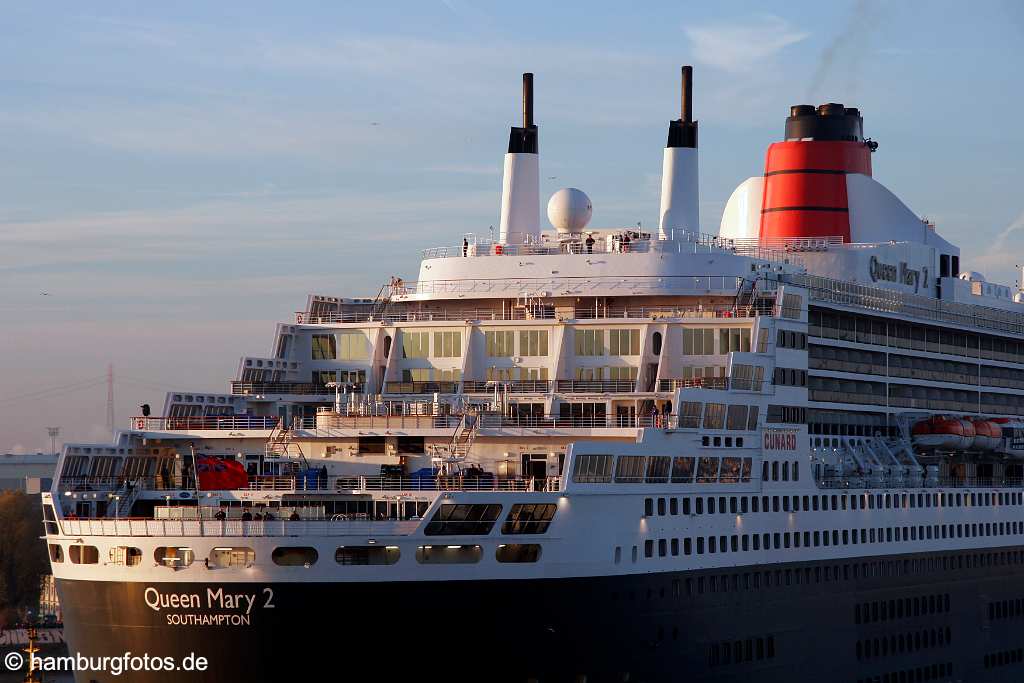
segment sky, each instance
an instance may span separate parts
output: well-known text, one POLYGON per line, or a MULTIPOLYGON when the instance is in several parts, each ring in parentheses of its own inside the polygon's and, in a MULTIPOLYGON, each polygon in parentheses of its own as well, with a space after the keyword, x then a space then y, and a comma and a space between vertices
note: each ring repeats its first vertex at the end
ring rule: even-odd
POLYGON ((225 2, 0 3, 0 364, 0 452, 49 450, 48 426, 59 426, 69 441, 106 441, 106 366, 114 364, 115 416, 122 427, 144 401, 159 407, 167 390, 225 391, 242 355, 269 355, 275 322, 291 319, 310 293, 371 297, 392 274, 415 279, 421 248, 458 243, 467 231, 484 235, 498 222, 501 165, 510 127, 520 119, 520 73, 535 72, 543 199, 562 186, 581 187, 593 200, 595 228, 657 223, 660 164, 669 119, 678 117, 679 65, 695 65, 694 112, 700 123, 701 231, 716 234, 724 202, 738 183, 763 171, 765 148, 781 137, 789 105, 835 101, 862 108, 866 134, 880 143, 873 174, 963 250, 963 268, 982 271, 993 281, 1015 284, 1023 220, 1024 96, 1024 2, 958 2, 492 2, 225 2))

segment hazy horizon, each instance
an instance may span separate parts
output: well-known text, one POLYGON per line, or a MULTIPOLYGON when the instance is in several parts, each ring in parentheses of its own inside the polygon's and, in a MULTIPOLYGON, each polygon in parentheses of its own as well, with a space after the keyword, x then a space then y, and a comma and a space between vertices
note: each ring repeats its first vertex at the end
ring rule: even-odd
POLYGON ((1019 278, 1013 244, 1024 227, 1024 201, 1019 190, 1024 133, 1019 123, 1024 11, 1018 2, 958 3, 815 2, 702 4, 482 4, 447 0, 386 6, 248 3, 68 6, 58 13, 43 6, 6 3, 0 66, 1 124, 0 310, 7 322, 0 337, 0 452, 49 450, 46 426, 61 426, 63 441, 106 441, 106 365, 114 363, 117 423, 122 427, 144 401, 159 411, 166 390, 224 392, 242 355, 269 355, 275 322, 291 319, 310 293, 370 297, 393 274, 415 279, 420 248, 460 242, 464 232, 486 233, 497 222, 501 166, 509 126, 518 122, 520 73, 535 72, 543 200, 561 186, 580 187, 594 200, 594 226, 656 225, 661 159, 668 119, 677 117, 679 65, 695 64, 695 115, 700 122, 702 232, 715 233, 727 197, 744 178, 762 173, 767 144, 779 139, 790 104, 835 101, 862 108, 866 134, 881 143, 873 160, 875 177, 962 249, 962 266, 1012 286, 1019 278))

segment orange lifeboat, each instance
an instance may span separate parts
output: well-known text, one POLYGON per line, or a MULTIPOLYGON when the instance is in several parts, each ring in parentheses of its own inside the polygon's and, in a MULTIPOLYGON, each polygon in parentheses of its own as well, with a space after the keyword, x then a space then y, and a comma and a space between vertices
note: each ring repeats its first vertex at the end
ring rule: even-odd
POLYGON ((1002 438, 1002 428, 995 421, 989 420, 974 420, 972 423, 975 429, 976 435, 974 442, 974 447, 983 450, 994 450, 1001 444, 1002 438))
POLYGON ((972 447, 976 436, 974 424, 967 420, 942 416, 936 416, 916 423, 912 429, 913 439, 921 446, 927 448, 938 448, 954 450, 964 450, 972 447))

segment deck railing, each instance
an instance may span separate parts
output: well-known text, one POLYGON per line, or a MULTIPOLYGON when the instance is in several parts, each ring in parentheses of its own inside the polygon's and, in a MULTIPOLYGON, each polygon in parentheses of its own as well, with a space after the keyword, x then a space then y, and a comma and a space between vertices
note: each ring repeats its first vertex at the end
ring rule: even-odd
POLYGON ((140 431, 176 431, 199 430, 272 430, 278 422, 280 418, 276 416, 257 416, 236 415, 230 416, 159 417, 148 417, 138 416, 131 418, 131 428, 140 431))
POLYGON ((444 310, 432 311, 390 311, 385 314, 375 315, 370 311, 312 314, 301 311, 295 313, 296 324, 330 324, 376 322, 392 324, 408 322, 421 322, 505 321, 538 320, 560 318, 570 320, 669 318, 746 318, 773 314, 774 306, 766 304, 737 307, 733 305, 714 305, 631 307, 610 308, 600 307, 577 307, 570 309, 557 309, 549 305, 501 310, 497 309, 444 310))
MULTIPOLYGON (((253 382, 231 381, 231 393, 237 395, 265 395, 269 394, 298 395, 335 395, 335 389, 316 383, 292 382, 253 382)), ((362 394, 366 388, 364 384, 354 383, 347 386, 347 393, 362 394)))
POLYGON ((131 518, 127 519, 66 519, 59 521, 63 535, 76 537, 93 536, 212 537, 315 536, 402 536, 412 534, 420 524, 420 520, 266 520, 245 521, 237 520, 141 519, 131 518))

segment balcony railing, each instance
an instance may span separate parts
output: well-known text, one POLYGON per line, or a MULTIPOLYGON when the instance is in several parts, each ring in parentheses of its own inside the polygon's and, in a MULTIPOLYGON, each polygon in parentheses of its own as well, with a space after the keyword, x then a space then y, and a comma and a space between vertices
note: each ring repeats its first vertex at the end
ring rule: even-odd
POLYGON ((312 314, 300 311, 295 313, 296 324, 330 324, 376 322, 382 321, 389 324, 409 322, 464 322, 468 320, 481 321, 511 321, 561 318, 571 320, 677 318, 697 318, 701 319, 724 318, 747 318, 774 314, 773 304, 759 303, 751 306, 717 305, 670 306, 607 308, 599 307, 577 307, 570 309, 556 309, 551 306, 543 306, 527 309, 514 308, 505 310, 485 309, 430 311, 392 311, 374 316, 371 312, 352 312, 312 314))
POLYGON ((480 418, 480 427, 486 429, 525 428, 556 429, 623 429, 646 428, 670 428, 674 426, 676 415, 617 416, 564 416, 514 415, 508 416, 483 414, 480 418))
MULTIPOLYGON (((720 390, 728 390, 730 387, 730 379, 726 377, 695 377, 697 378, 677 379, 661 379, 659 382, 659 391, 664 392, 672 392, 678 389, 696 388, 700 388, 720 390)), ((733 387, 747 389, 755 385, 752 380, 737 380, 738 385, 733 387)))
POLYGON ((159 417, 147 417, 139 416, 131 418, 131 429, 138 431, 181 431, 204 430, 272 430, 281 418, 274 416, 256 416, 236 415, 230 416, 159 417))
POLYGON ((636 380, 556 380, 556 391, 566 393, 630 393, 636 391, 636 380))
POLYGON ((390 394, 423 394, 442 393, 449 394, 458 392, 460 382, 454 381, 412 381, 408 382, 400 381, 386 381, 384 384, 384 392, 390 394))
POLYGON ((842 239, 838 237, 804 238, 774 241, 767 243, 757 239, 739 240, 704 234, 680 231, 673 239, 663 240, 633 237, 630 242, 623 244, 617 240, 610 243, 606 240, 596 241, 588 247, 584 240, 555 243, 513 245, 479 242, 474 244, 436 247, 423 250, 422 257, 426 259, 475 257, 573 254, 580 255, 622 253, 701 253, 726 252, 781 263, 801 263, 794 253, 810 251, 827 251, 831 247, 841 245, 842 239))
POLYGON ((517 394, 529 393, 534 394, 548 393, 552 390, 553 382, 546 380, 531 380, 509 381, 494 380, 490 381, 480 381, 466 380, 464 384, 464 393, 492 393, 496 391, 517 394))
POLYGON ((462 419, 460 415, 441 415, 391 414, 377 415, 339 414, 331 412, 322 412, 317 414, 315 427, 319 430, 344 429, 454 429, 462 419))
MULTIPOLYGON (((243 536, 296 536, 300 537, 361 535, 386 536, 399 536, 412 534, 420 524, 420 520, 276 520, 268 521, 161 519, 63 519, 60 523, 64 535, 75 537, 94 536, 214 537, 243 536)), ((194 566, 202 566, 201 560, 194 566)))
MULTIPOLYGON (((317 383, 289 382, 265 382, 259 383, 236 381, 231 381, 231 393, 237 395, 266 395, 270 394, 283 395, 334 395, 336 390, 317 383)), ((348 385, 347 393, 364 393, 365 385, 356 383, 348 385)))

